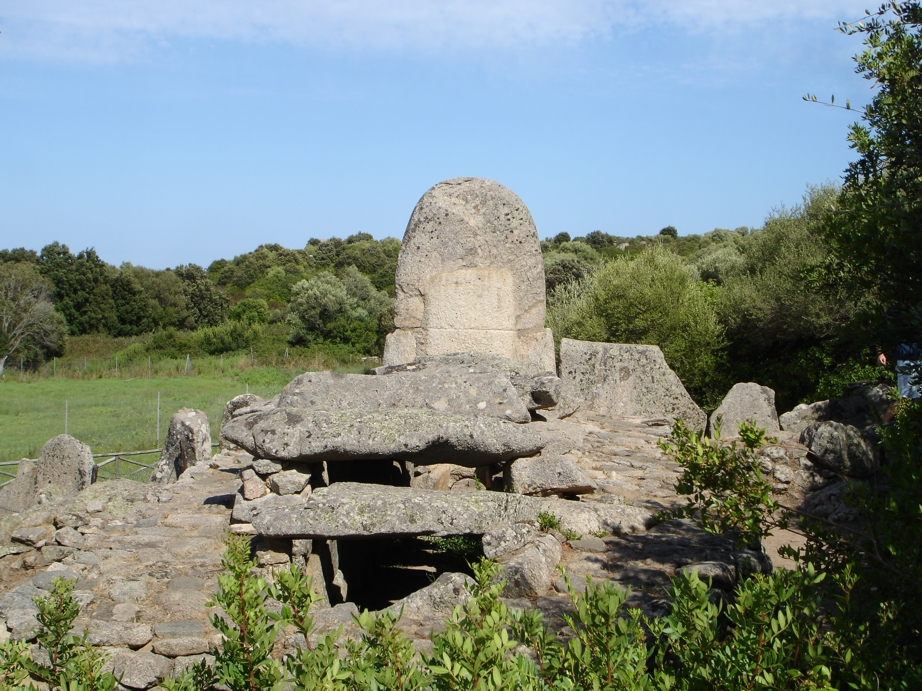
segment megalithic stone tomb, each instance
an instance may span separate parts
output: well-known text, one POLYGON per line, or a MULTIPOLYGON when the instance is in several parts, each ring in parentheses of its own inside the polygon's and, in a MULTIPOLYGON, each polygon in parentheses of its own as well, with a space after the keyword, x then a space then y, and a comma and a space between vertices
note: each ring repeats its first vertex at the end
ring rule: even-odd
POLYGON ((395 331, 387 337, 383 360, 384 366, 410 362, 418 356, 466 352, 494 355, 535 364, 544 370, 555 371, 553 336, 545 326, 546 298, 543 261, 535 224, 524 202, 508 188, 488 179, 463 177, 439 183, 426 192, 415 207, 404 236, 396 273, 395 331))

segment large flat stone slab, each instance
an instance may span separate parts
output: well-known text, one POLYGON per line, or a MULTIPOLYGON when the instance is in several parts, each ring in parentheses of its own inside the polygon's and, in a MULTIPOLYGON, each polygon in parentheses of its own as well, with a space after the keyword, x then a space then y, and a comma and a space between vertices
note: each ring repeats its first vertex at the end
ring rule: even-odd
POLYGON ((663 417, 673 420, 682 419, 688 427, 697 431, 704 430, 707 420, 706 415, 694 402, 675 373, 669 368, 660 349, 652 345, 614 344, 562 339, 560 351, 560 376, 563 383, 561 399, 558 409, 562 418, 582 408, 599 414, 614 417, 663 417))
POLYGON ((391 375, 397 373, 428 372, 437 371, 447 373, 454 371, 461 373, 496 373, 506 376, 515 388, 528 411, 549 408, 557 404, 560 396, 561 382, 554 371, 544 370, 534 363, 514 360, 497 356, 477 353, 452 353, 447 355, 420 356, 408 363, 378 367, 373 371, 379 375, 391 375))
POLYGON ((254 510, 253 525, 262 535, 284 537, 362 538, 380 536, 482 534, 501 524, 534 521, 541 510, 541 501, 529 497, 491 491, 448 492, 356 483, 337 483, 329 487, 319 489, 299 507, 269 507, 254 510))
POLYGON ((344 410, 332 412, 314 409, 276 408, 236 417, 224 427, 223 434, 227 439, 255 456, 274 460, 307 462, 364 459, 402 459, 418 464, 446 463, 474 467, 539 453, 545 441, 527 426, 491 417, 457 415, 430 410, 412 409, 375 412, 344 410))
POLYGON ((420 372, 398 372, 386 377, 325 372, 310 372, 299 376, 287 385, 278 398, 277 406, 307 409, 380 411, 417 408, 461 415, 481 415, 525 423, 530 421, 529 413, 507 375, 484 368, 477 372, 470 368, 448 367, 433 367, 420 372))
POLYGON ((272 537, 321 538, 340 539, 411 535, 482 535, 502 525, 516 523, 536 523, 540 512, 551 512, 560 517, 562 525, 580 528, 587 532, 605 530, 609 532, 643 530, 653 517, 649 512, 636 507, 620 506, 604 506, 586 502, 549 500, 493 491, 448 492, 358 483, 337 483, 329 487, 319 489, 299 506, 267 506, 253 509, 253 525, 260 534, 272 537))

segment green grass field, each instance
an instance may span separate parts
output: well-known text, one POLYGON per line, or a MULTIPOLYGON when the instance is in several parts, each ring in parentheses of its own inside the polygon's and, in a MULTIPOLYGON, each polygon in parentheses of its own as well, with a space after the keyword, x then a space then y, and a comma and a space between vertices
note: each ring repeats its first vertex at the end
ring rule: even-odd
MULTIPOLYGON (((0 381, 0 462, 17 461, 22 458, 37 458, 41 446, 52 437, 65 432, 65 405, 67 409, 67 433, 90 445, 93 454, 160 448, 172 414, 183 407, 202 409, 209 418, 213 443, 217 441, 223 406, 233 397, 248 391, 266 398, 276 395, 287 383, 305 369, 270 367, 228 368, 228 374, 221 375, 217 364, 201 363, 192 376, 152 377, 134 376, 119 378, 113 376, 87 379, 27 375, 23 378, 9 370, 0 381), (160 396, 160 435, 156 434, 158 392, 160 396)), ((336 371, 361 372, 363 367, 335 367, 336 371)), ((143 457, 147 464, 152 457, 143 457)))
MULTIPOLYGON (((36 458, 41 447, 48 439, 65 432, 65 401, 67 406, 68 434, 90 445, 94 453, 151 449, 160 447, 172 414, 184 406, 205 411, 211 424, 212 436, 216 442, 223 407, 229 399, 246 391, 248 385, 238 379, 200 376, 187 378, 118 380, 114 379, 80 380, 56 379, 24 383, 8 380, 0 383, 0 461, 17 460, 24 457, 36 458), (158 392, 160 396, 161 423, 159 441, 157 434, 157 406, 158 392)), ((250 392, 267 397, 278 394, 284 383, 249 386, 250 392)))

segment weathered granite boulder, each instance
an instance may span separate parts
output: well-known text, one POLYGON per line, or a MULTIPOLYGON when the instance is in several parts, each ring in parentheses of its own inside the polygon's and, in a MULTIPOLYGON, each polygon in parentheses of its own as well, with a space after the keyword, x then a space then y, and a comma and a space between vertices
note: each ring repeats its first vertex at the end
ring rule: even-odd
POLYGON ((502 568, 496 578, 505 582, 502 596, 512 598, 536 598, 545 595, 550 589, 557 572, 557 567, 561 557, 561 546, 557 539, 547 533, 536 537, 534 541, 516 552, 505 555, 499 559, 502 568))
POLYGON ((536 540, 539 534, 537 529, 529 523, 514 523, 500 526, 484 534, 481 540, 485 558, 490 559, 495 559, 509 553, 517 551, 536 540))
POLYGON ((403 459, 417 464, 446 463, 475 467, 537 453, 545 442, 527 426, 485 416, 466 416, 419 409, 394 410, 375 412, 344 410, 330 412, 314 409, 278 408, 234 418, 223 431, 228 440, 256 456, 282 461, 337 461, 357 459, 403 459))
POLYGON ((626 534, 645 531, 654 521, 653 513, 641 507, 625 505, 551 499, 543 499, 541 503, 541 511, 554 515, 558 520, 561 531, 574 533, 582 538, 599 533, 616 534, 626 534))
POLYGON ((519 458, 507 464, 504 470, 504 488, 508 491, 520 494, 539 496, 592 493, 596 487, 596 483, 586 475, 572 459, 558 454, 547 454, 543 452, 539 456, 532 458, 519 458))
POLYGON ((857 519, 858 513, 856 509, 848 506, 846 500, 851 491, 849 481, 839 481, 810 494, 806 497, 799 508, 803 512, 808 516, 827 520, 833 523, 847 523, 857 519))
POLYGON ((546 299, 543 262, 536 228, 527 207, 512 191, 489 179, 457 178, 437 184, 425 193, 412 213, 403 241, 396 273, 395 331, 387 337, 383 360, 385 366, 414 361, 417 356, 462 352, 477 352, 537 363, 544 370, 554 370, 554 351, 551 333, 545 326, 546 299))
POLYGON ((36 483, 37 470, 35 461, 28 459, 22 459, 19 463, 16 476, 12 481, 0 490, 0 510, 8 512, 19 512, 24 511, 34 505, 37 500, 36 483))
POLYGON ((475 353, 452 353, 452 354, 432 356, 419 356, 409 363, 378 367, 373 371, 379 375, 386 375, 402 372, 420 372, 433 369, 448 371, 452 368, 459 368, 460 372, 482 373, 495 372, 507 377, 515 388, 528 411, 550 408, 557 404, 560 396, 561 382, 554 371, 541 370, 535 363, 517 361, 502 357, 475 353))
POLYGON ((175 482, 184 471, 197 464, 211 459, 211 440, 209 423, 206 414, 199 410, 183 408, 172 416, 161 456, 151 475, 150 481, 163 484, 175 482))
POLYGON ((456 486, 460 487, 459 483, 476 478, 476 469, 450 464, 433 464, 428 466, 422 465, 414 467, 410 483, 411 488, 446 491, 452 490, 456 486))
POLYGON ((781 415, 779 419, 781 429, 798 434, 808 425, 815 422, 833 421, 851 425, 860 429, 878 425, 891 404, 888 395, 888 387, 882 384, 875 386, 856 386, 849 396, 806 404, 800 404, 790 411, 781 415))
POLYGON ((43 444, 38 461, 23 459, 19 464, 16 476, 12 482, 0 490, 0 509, 10 512, 21 512, 27 510, 41 500, 55 498, 76 492, 86 488, 96 480, 97 469, 89 446, 68 435, 60 435, 43 444))
POLYGON ((96 480, 96 469, 89 446, 68 435, 60 435, 43 444, 36 466, 36 491, 48 497, 70 494, 89 487, 96 480))
POLYGON ((398 372, 386 377, 322 372, 310 372, 299 376, 286 386, 278 398, 277 407, 309 409, 366 411, 371 412, 408 409, 427 409, 460 415, 480 415, 527 423, 532 418, 507 376, 490 371, 472 372, 468 368, 450 367, 434 367, 421 372, 398 372))
POLYGON ((733 386, 716 410, 711 414, 708 429, 710 437, 714 437, 718 421, 720 420, 721 438, 730 439, 738 436, 738 424, 748 420, 754 421, 757 426, 764 429, 769 436, 781 431, 775 404, 775 392, 771 388, 751 383, 738 383, 733 386))
POLYGON ((563 383, 559 407, 560 417, 566 417, 582 407, 599 414, 614 417, 664 417, 673 420, 682 419, 689 428, 699 431, 703 430, 707 421, 706 415, 693 401, 677 376, 667 365, 660 349, 656 346, 601 343, 562 339, 560 351, 560 376, 563 383))
POLYGON ((879 451, 877 446, 868 441, 856 427, 835 422, 813 422, 802 430, 800 440, 820 464, 845 476, 856 478, 865 478, 871 476, 879 466, 879 451))
POLYGON ((711 583, 711 587, 720 589, 726 592, 732 592, 736 584, 736 569, 732 566, 723 562, 717 561, 706 561, 684 566, 678 569, 678 573, 696 573, 699 579, 702 581, 711 583))
MULTIPOLYGON (((235 397, 228 402, 225 406, 222 414, 221 429, 232 419, 237 411, 254 406, 264 402, 264 399, 254 394, 247 393, 235 397)), ((221 449, 234 449, 234 445, 226 441, 220 434, 220 439, 221 449)))
POLYGON ((387 610, 404 618, 424 621, 430 619, 437 618, 440 622, 451 615, 457 605, 463 606, 470 600, 475 581, 468 575, 459 573, 447 572, 442 574, 431 584, 394 603, 387 610))
POLYGON ((173 667, 172 661, 162 656, 147 652, 136 652, 120 651, 111 660, 111 671, 120 681, 121 686, 129 689, 142 690, 152 688, 161 680, 171 674, 173 667))
POLYGON ((269 493, 249 501, 242 493, 235 494, 235 500, 231 518, 234 523, 240 523, 245 524, 252 523, 255 510, 259 508, 271 506, 300 506, 304 500, 298 495, 281 495, 269 493))

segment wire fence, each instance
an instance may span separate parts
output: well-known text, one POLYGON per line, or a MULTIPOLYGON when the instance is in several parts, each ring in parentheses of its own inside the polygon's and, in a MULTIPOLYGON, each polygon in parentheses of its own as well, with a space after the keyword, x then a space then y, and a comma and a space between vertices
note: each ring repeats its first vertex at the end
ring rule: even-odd
POLYGON ((123 379, 142 379, 225 375, 242 373, 248 370, 267 367, 285 370, 327 370, 341 367, 362 369, 378 366, 381 361, 381 357, 353 354, 339 354, 335 356, 319 351, 290 353, 288 347, 277 353, 254 352, 252 348, 248 352, 223 355, 195 355, 187 354, 175 357, 114 355, 103 357, 81 356, 54 357, 48 360, 11 359, 6 362, 4 372, 7 376, 24 381, 51 378, 86 379, 108 378, 123 379))

